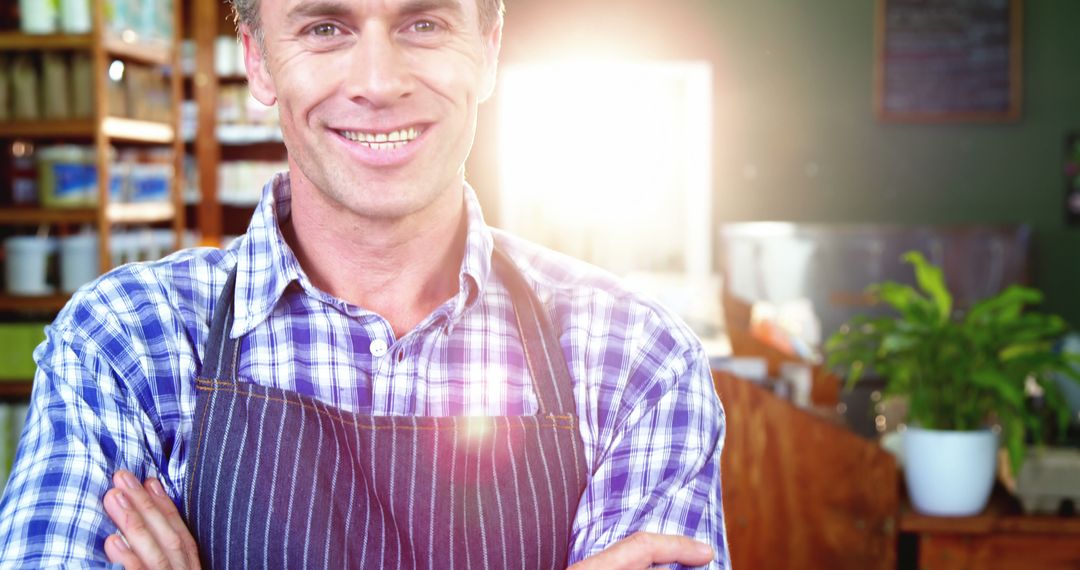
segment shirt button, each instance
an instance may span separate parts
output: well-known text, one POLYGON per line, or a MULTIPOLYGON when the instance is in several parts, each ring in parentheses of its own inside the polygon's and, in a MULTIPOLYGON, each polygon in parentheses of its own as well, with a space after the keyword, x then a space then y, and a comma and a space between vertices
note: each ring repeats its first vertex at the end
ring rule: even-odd
POLYGON ((374 357, 378 358, 384 356, 388 350, 388 346, 386 342, 382 339, 375 339, 370 343, 369 348, 370 352, 374 357))

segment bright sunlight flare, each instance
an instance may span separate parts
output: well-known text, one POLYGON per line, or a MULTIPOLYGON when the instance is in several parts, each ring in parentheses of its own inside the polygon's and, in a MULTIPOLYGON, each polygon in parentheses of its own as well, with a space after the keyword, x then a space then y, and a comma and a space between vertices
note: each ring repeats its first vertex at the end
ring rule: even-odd
POLYGON ((501 70, 499 100, 499 146, 501 222, 510 231, 621 274, 637 271, 673 271, 705 276, 711 269, 712 68, 704 62, 644 62, 580 61, 576 62, 508 65, 501 70))

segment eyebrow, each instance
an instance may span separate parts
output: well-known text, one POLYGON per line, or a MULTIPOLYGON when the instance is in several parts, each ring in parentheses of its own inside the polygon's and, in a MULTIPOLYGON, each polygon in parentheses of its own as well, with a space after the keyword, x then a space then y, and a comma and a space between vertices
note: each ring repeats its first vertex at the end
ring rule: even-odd
POLYGON ((316 17, 335 16, 339 17, 348 14, 351 10, 349 4, 345 2, 332 0, 322 0, 314 2, 302 2, 289 10, 286 15, 286 21, 292 21, 316 17))
POLYGON ((409 15, 418 13, 440 11, 448 11, 457 16, 463 15, 463 9, 460 0, 408 0, 402 4, 398 10, 398 14, 409 15))
MULTIPOLYGON (((352 12, 353 8, 350 3, 339 0, 321 0, 310 2, 303 2, 295 6, 286 13, 286 21, 292 21, 316 17, 340 17, 345 16, 352 12)), ((408 0, 399 6, 396 11, 399 15, 404 16, 426 12, 447 11, 458 17, 463 16, 463 8, 460 0, 408 0)))

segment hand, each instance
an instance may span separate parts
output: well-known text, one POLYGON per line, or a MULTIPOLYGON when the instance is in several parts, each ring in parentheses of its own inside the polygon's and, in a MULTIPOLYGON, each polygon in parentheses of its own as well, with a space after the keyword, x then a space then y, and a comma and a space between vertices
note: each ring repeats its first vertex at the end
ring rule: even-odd
POLYGON ((603 551, 573 565, 567 570, 642 570, 650 568, 657 564, 665 564, 676 563, 691 566, 701 566, 709 563, 714 557, 713 549, 707 544, 687 537, 643 532, 638 532, 615 543, 603 551))
POLYGON ((200 568, 197 546, 175 506, 157 479, 150 478, 141 486, 134 474, 120 469, 113 476, 114 487, 107 492, 104 498, 104 505, 107 513, 120 530, 123 536, 113 534, 105 541, 105 550, 110 562, 122 564, 126 570, 162 569, 187 570, 200 568))

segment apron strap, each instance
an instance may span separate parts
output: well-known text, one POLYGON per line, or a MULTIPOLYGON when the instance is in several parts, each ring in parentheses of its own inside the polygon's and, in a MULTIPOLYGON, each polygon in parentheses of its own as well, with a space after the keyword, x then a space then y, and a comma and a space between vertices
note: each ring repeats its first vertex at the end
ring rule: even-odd
MULTIPOLYGON (((558 339, 547 313, 532 287, 528 285, 516 265, 497 247, 493 252, 493 263, 499 277, 504 281, 511 295, 519 334, 538 401, 539 414, 575 415, 572 379, 558 339)), ((234 298, 237 268, 233 266, 215 306, 201 373, 202 377, 220 382, 235 383, 239 340, 228 338, 232 327, 234 298)))
POLYGON ((231 383, 235 382, 235 368, 237 360, 238 340, 229 338, 229 333, 232 327, 233 319, 234 295, 237 270, 235 265, 229 274, 224 287, 218 298, 213 314, 208 342, 205 346, 204 360, 200 376, 207 379, 231 383))
POLYGON ((520 336, 539 404, 539 414, 576 415, 573 393, 573 382, 556 333, 547 313, 534 290, 525 280, 520 271, 509 257, 496 247, 493 252, 493 263, 497 273, 510 291, 520 336))

